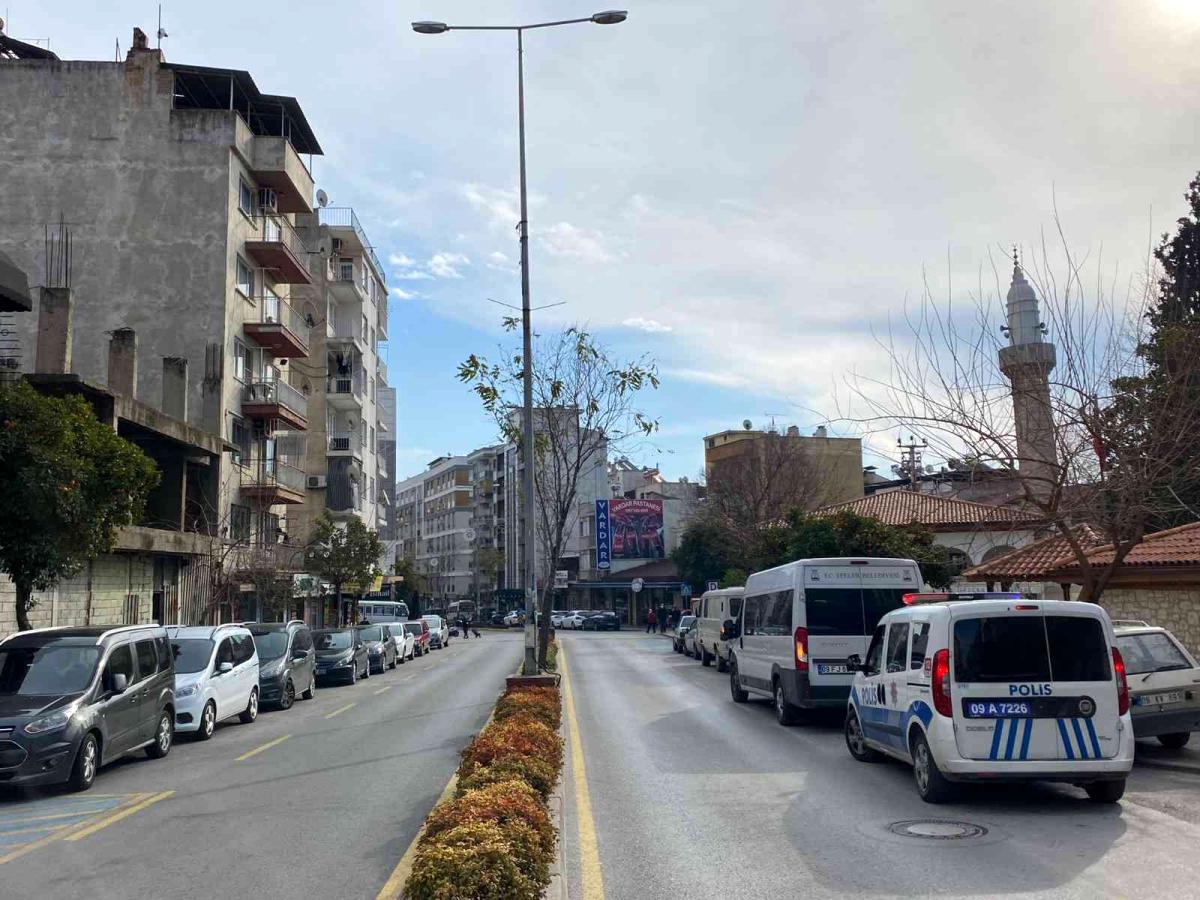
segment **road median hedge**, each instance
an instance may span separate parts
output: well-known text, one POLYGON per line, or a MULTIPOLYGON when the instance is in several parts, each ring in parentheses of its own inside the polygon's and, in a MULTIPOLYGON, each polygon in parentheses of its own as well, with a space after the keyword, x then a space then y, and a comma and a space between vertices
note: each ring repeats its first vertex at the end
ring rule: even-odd
POLYGON ((558 731, 561 720, 561 699, 557 686, 510 690, 498 699, 493 720, 463 749, 455 796, 434 809, 427 818, 403 896, 412 900, 537 900, 549 883, 557 837, 547 803, 561 772, 564 745, 558 731))

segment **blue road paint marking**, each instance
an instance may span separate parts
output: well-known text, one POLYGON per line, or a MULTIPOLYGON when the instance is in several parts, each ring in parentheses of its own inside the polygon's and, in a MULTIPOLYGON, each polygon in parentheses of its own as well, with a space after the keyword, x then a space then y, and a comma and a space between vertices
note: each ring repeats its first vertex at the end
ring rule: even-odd
POLYGON ((1072 727, 1077 740, 1081 758, 1088 759, 1088 752, 1079 723, 1078 719, 1071 719, 1072 727))
POLYGON ((1012 719, 1010 725, 1005 753, 1005 760, 1012 760, 1015 744, 1016 736, 1020 720, 1012 719))
POLYGON ((1033 723, 1033 719, 1024 719, 1024 729, 1020 751, 1020 760, 1028 760, 1028 751, 1030 742, 1033 723))
POLYGON ((0 803, 0 849, 5 853, 15 851, 26 845, 51 837, 57 832, 67 832, 93 819, 118 809, 138 795, 125 794, 87 797, 53 797, 31 803, 27 801, 7 807, 0 803))
POLYGON ((1075 756, 1070 741, 1063 719, 1057 719, 1056 721, 1068 760, 1074 760, 1075 756))
POLYGON ((1004 719, 998 719, 995 723, 992 742, 989 757, 990 760, 997 760, 999 749, 1003 731, 1004 719))
POLYGON ((1098 737, 1091 718, 1085 719, 1090 741, 1094 752, 1094 758, 1101 759, 1101 751, 1098 741, 1098 737))

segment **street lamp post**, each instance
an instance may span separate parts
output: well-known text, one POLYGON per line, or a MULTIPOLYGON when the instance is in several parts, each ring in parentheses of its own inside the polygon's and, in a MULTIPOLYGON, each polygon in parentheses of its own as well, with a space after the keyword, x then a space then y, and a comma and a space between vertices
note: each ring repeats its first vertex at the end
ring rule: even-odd
POLYGON ((525 654, 523 672, 527 675, 537 675, 535 612, 536 606, 536 543, 534 457, 534 434, 532 392, 532 360, 525 134, 523 75, 523 31, 571 24, 588 23, 610 25, 626 21, 627 11, 609 9, 584 18, 538 23, 520 26, 451 26, 443 22, 421 21, 412 23, 413 31, 422 34, 441 34, 452 30, 515 31, 517 36, 518 70, 519 170, 520 210, 519 232, 522 304, 523 368, 523 420, 522 442, 524 467, 522 485, 525 513, 522 525, 525 568, 525 654))

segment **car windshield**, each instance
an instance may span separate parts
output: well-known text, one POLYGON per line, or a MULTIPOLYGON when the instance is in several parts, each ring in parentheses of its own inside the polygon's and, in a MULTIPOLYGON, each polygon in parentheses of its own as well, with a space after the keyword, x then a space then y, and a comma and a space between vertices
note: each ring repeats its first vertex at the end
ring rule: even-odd
POLYGON ((171 641, 175 672, 181 674, 186 674, 199 672, 206 668, 211 657, 214 645, 212 641, 208 639, 195 638, 197 639, 179 639, 171 641))
POLYGON ((281 657, 287 651, 288 641, 287 633, 282 631, 272 631, 263 633, 252 633, 255 646, 261 660, 269 660, 281 657))
POLYGON ((684 628, 689 626, 695 621, 695 617, 690 615, 682 617, 679 624, 679 627, 684 628))
POLYGON ((341 650, 350 649, 351 645, 351 635, 347 632, 339 631, 335 632, 314 632, 314 646, 317 651, 341 650))
POLYGON ((0 650, 0 696, 60 695, 84 691, 91 682, 101 649, 93 645, 76 646, 51 644, 38 647, 18 647, 0 650))
POLYGON ((361 628, 358 631, 363 640, 367 641, 378 642, 384 640, 381 627, 379 626, 369 626, 371 627, 361 628))
POLYGON ((1139 675, 1152 672, 1192 668, 1191 664, 1175 644, 1165 633, 1159 632, 1117 636, 1116 643, 1125 663, 1127 675, 1139 675))
POLYGON ((407 633, 414 635, 419 635, 422 630, 420 625, 405 624, 404 628, 407 633))

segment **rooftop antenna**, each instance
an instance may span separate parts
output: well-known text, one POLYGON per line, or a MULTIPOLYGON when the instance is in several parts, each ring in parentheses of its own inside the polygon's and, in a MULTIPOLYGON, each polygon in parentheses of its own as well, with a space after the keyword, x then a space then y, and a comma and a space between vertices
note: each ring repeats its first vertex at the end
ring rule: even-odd
POLYGON ((768 429, 769 433, 777 433, 776 418, 785 416, 785 413, 776 413, 766 412, 762 414, 770 418, 770 425, 768 429))
POLYGON ((161 50, 161 40, 169 36, 167 32, 163 27, 162 22, 162 6, 160 2, 158 9, 157 49, 161 50))

